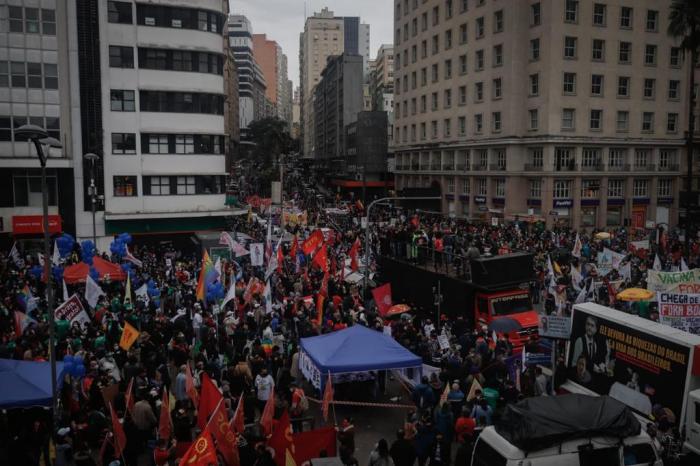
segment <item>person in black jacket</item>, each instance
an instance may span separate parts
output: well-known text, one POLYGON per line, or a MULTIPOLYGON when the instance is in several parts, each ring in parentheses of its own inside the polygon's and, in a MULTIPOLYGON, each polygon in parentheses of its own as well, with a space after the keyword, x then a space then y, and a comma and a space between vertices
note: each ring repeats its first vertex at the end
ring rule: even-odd
POLYGON ((392 444, 390 448, 390 454, 393 460, 395 466, 413 466, 416 459, 416 452, 412 442, 405 439, 405 434, 403 429, 399 429, 396 434, 397 439, 392 444))

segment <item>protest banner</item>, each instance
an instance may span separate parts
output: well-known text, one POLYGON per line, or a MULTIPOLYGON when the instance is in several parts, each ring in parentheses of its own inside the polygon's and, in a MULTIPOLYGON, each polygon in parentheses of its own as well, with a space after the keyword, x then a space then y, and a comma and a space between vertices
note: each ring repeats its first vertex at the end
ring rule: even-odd
POLYGON ((569 339, 571 328, 571 318, 567 316, 547 315, 539 315, 539 321, 538 332, 541 337, 556 339, 569 339))
POLYGON ((662 272, 651 270, 647 270, 647 289, 656 292, 677 293, 696 294, 700 293, 700 269, 690 269, 692 270, 673 272, 662 272))
POLYGON ((657 297, 659 308, 659 319, 660 323, 694 334, 700 334, 700 294, 683 294, 658 292, 657 297))
POLYGON ((80 323, 81 327, 86 324, 90 323, 90 317, 84 308, 77 294, 74 294, 60 306, 55 309, 54 315, 56 320, 66 320, 72 323, 76 321, 80 323))

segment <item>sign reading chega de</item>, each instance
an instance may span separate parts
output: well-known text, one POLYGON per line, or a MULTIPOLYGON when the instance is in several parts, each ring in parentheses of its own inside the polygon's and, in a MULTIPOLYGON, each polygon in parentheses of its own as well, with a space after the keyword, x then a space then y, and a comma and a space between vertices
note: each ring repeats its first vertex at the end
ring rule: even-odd
POLYGON ((682 294, 658 292, 657 297, 659 308, 659 321, 664 324, 694 334, 700 334, 700 294, 682 294))
POLYGON ((79 322, 81 326, 90 322, 90 317, 84 308, 77 294, 74 294, 60 306, 55 309, 54 315, 56 320, 66 320, 72 323, 75 321, 79 322))
POLYGON ((647 281, 647 289, 656 292, 695 294, 700 293, 700 269, 692 269, 692 270, 673 272, 661 272, 652 270, 648 270, 647 281))

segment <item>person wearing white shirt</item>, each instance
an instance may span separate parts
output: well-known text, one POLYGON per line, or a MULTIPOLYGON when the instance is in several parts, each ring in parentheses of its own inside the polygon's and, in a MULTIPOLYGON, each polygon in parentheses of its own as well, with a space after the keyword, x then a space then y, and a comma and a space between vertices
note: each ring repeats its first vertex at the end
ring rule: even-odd
POLYGON ((260 373, 256 376, 255 381, 255 385, 257 394, 258 406, 261 413, 262 413, 267 402, 273 391, 275 383, 273 378, 268 374, 267 369, 263 368, 260 373))

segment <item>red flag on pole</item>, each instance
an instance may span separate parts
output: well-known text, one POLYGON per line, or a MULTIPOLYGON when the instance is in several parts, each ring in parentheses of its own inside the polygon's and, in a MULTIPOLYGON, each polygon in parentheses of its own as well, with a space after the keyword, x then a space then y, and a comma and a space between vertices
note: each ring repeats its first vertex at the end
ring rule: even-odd
POLYGON ((126 392, 125 397, 125 402, 127 411, 133 418, 133 412, 135 403, 134 398, 133 390, 134 378, 132 377, 129 382, 126 392))
POLYGON ((317 296, 316 307, 317 315, 317 319, 319 326, 323 326, 323 319, 324 317, 323 312, 324 308, 325 298, 323 294, 319 293, 317 296))
POLYGON ((283 249, 281 243, 278 245, 277 252, 277 270, 278 274, 282 274, 284 260, 283 249))
POLYGON ((217 465, 218 461, 211 434, 207 427, 197 438, 183 456, 179 464, 190 466, 204 466, 217 465))
POLYGON ((201 384, 200 399, 198 407, 197 424, 200 429, 204 430, 210 415, 213 413, 223 397, 221 393, 207 374, 203 371, 201 379, 201 384))
POLYGON ((358 256, 360 245, 360 241, 358 237, 353 244, 349 252, 349 255, 351 259, 351 269, 354 273, 359 269, 358 256))
POLYGON ((288 412, 285 410, 278 422, 273 433, 268 442, 268 446, 275 451, 275 461, 278 466, 286 466, 286 452, 288 449, 294 452, 294 445, 292 437, 292 431, 288 412))
POLYGON ((238 402, 237 407, 231 422, 231 426, 234 431, 240 434, 244 432, 244 397, 242 393, 238 402))
POLYGON ((236 434, 232 431, 227 418, 226 409, 222 399, 213 413, 211 422, 208 428, 211 431, 216 443, 217 448, 222 455, 227 466, 239 466, 240 460, 237 444, 236 434))
POLYGON ((316 265, 325 272, 328 272, 328 265, 327 250, 324 244, 313 257, 312 264, 316 265))
POLYGON ((170 402, 168 393, 166 388, 164 389, 162 402, 160 408, 159 424, 158 431, 159 439, 169 439, 171 435, 172 429, 172 421, 170 413, 170 402))
POLYGON ((296 259, 297 254, 299 245, 298 244, 298 239, 296 235, 295 235, 290 249, 289 256, 294 262, 296 259))
POLYGON ((333 397, 332 378, 329 371, 324 391, 322 406, 323 419, 326 423, 328 420, 328 412, 330 403, 333 401, 333 397))
POLYGON ((372 293, 380 314, 383 317, 392 305, 391 286, 390 282, 383 285, 372 290, 372 293))
POLYGON ((328 284, 329 276, 328 272, 326 272, 323 277, 321 285, 319 292, 319 294, 323 295, 325 299, 326 298, 328 297, 328 284))
POLYGON ((199 406, 198 405, 199 396, 194 384, 194 380, 188 362, 186 365, 186 392, 189 397, 192 401, 195 407, 199 406))
POLYGON ((274 411, 274 386, 271 391, 262 413, 259 421, 263 429, 264 434, 267 436, 271 434, 272 430, 274 411))
POLYGON ((123 452, 126 445, 127 439, 122 425, 113 408, 110 402, 110 413, 111 417, 114 440, 114 451, 115 457, 121 457, 123 452))
POLYGON ((308 255, 315 251, 318 246, 324 242, 324 238, 323 233, 320 229, 316 229, 302 244, 302 249, 304 254, 308 255))

